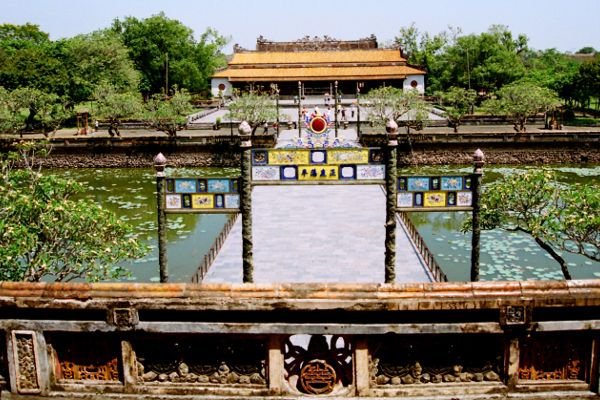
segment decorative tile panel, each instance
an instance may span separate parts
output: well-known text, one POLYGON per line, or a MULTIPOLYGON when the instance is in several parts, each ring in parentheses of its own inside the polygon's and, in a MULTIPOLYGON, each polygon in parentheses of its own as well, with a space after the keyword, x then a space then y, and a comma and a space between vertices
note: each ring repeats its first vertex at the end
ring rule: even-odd
POLYGON ((469 175, 462 176, 458 175, 450 176, 399 176, 397 184, 398 193, 397 196, 397 209, 400 211, 450 211, 458 209, 463 210, 469 210, 473 207, 472 200, 472 177, 469 175))
POLYGON ((200 212, 222 210, 235 211, 239 211, 239 182, 237 178, 170 178, 166 180, 166 191, 165 198, 166 210, 170 212, 175 212, 184 210, 200 212))
POLYGON ((385 170, 383 153, 382 149, 354 148, 346 149, 273 149, 269 150, 265 149, 252 150, 252 180, 256 183, 271 183, 282 182, 293 183, 293 181, 306 182, 333 183, 348 183, 352 181, 363 181, 363 183, 374 183, 381 184, 385 179, 385 170))

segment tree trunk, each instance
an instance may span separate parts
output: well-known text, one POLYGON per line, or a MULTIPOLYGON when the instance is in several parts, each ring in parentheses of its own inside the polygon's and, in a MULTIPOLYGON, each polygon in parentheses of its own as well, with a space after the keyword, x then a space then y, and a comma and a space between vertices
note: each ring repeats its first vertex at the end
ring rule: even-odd
POLYGON ((566 280, 571 280, 572 278, 566 262, 550 245, 540 239, 536 237, 535 239, 536 243, 551 255, 553 259, 555 259, 559 264, 561 268, 563 274, 566 280))

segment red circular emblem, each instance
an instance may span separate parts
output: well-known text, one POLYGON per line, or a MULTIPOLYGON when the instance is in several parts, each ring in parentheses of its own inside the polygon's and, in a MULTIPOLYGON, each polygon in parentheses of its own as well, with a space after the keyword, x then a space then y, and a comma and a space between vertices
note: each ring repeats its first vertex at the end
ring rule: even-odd
POLYGON ((322 117, 319 116, 315 116, 310 122, 310 128, 314 133, 319 134, 320 134, 326 131, 328 127, 327 121, 322 117))

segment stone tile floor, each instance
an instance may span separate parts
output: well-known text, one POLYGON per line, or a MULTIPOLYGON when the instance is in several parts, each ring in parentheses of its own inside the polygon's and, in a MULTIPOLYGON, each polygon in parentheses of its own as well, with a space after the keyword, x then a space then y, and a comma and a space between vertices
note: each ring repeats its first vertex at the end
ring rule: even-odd
MULTIPOLYGON (((342 185, 316 186, 254 186, 253 194, 254 282, 259 283, 284 282, 321 282, 384 283, 385 198, 382 188, 376 185, 342 185)), ((203 282, 242 282, 242 271, 241 216, 237 221, 203 282)), ((397 243, 396 282, 426 282, 431 280, 425 268, 399 223, 397 233, 397 243)))

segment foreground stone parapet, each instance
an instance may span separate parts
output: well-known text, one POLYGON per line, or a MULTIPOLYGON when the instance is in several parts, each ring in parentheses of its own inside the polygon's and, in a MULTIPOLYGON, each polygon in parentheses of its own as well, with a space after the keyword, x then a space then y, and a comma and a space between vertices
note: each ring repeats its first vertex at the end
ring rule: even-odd
POLYGON ((71 398, 100 396, 107 398, 211 397, 242 398, 333 396, 337 398, 380 397, 500 398, 598 398, 598 364, 600 320, 600 280, 581 281, 554 281, 394 284, 172 284, 0 283, 0 323, 5 345, 0 347, 0 384, 3 398, 71 398))

